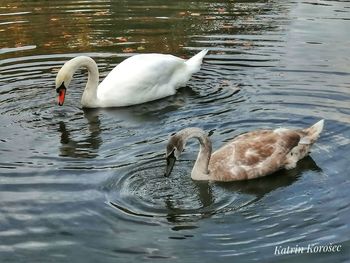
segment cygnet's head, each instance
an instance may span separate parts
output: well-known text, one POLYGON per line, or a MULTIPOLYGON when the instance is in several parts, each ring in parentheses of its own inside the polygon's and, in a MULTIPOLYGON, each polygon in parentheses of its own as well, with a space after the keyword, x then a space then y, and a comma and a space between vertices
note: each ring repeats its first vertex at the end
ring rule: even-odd
POLYGON ((166 150, 166 157, 167 163, 166 170, 164 176, 166 176, 166 177, 170 175, 177 159, 179 159, 180 156, 184 149, 186 143, 181 135, 175 134, 173 134, 170 138, 167 145, 166 150))

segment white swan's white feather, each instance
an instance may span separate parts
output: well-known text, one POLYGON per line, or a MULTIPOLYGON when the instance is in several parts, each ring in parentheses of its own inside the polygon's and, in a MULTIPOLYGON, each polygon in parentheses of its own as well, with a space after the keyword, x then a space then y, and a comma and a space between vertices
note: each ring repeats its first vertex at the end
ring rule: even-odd
POLYGON ((63 83, 69 85, 70 80, 75 70, 82 66, 88 68, 90 82, 88 82, 83 95, 82 104, 85 107, 119 107, 133 105, 155 100, 169 96, 174 95, 179 87, 185 86, 193 74, 199 71, 202 61, 208 50, 203 50, 188 60, 176 57, 172 55, 156 54, 142 54, 133 56, 125 60, 114 68, 97 87, 98 80, 98 72, 96 64, 91 58, 85 57, 77 57, 66 63, 61 69, 56 78, 56 89, 63 83), (91 81, 96 79, 97 81, 91 81))
POLYGON ((185 84, 190 79, 191 75, 187 68, 184 60, 171 55, 151 54, 143 54, 134 56, 126 60, 113 69, 104 80, 100 83, 97 93, 97 98, 109 106, 126 106, 130 105, 158 99, 175 94, 177 89, 185 84))

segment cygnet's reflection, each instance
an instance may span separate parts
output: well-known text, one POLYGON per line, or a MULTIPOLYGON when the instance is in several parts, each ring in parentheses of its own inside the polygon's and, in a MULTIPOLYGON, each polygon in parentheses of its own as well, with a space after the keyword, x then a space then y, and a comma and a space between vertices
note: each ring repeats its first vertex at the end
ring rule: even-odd
MULTIPOLYGON (((282 170, 269 176, 263 178, 239 182, 229 182, 223 183, 202 181, 192 181, 189 177, 182 179, 178 176, 190 176, 187 174, 176 175, 175 179, 162 177, 163 167, 156 166, 142 171, 158 170, 158 175, 151 174, 147 172, 141 175, 132 171, 132 177, 135 182, 139 182, 138 177, 143 176, 140 181, 150 185, 141 190, 145 198, 143 201, 150 199, 150 203, 137 202, 138 198, 122 199, 119 193, 122 189, 128 193, 137 192, 141 189, 126 189, 124 188, 132 185, 124 183, 131 181, 130 176, 126 177, 121 181, 120 180, 114 185, 115 196, 111 193, 109 204, 124 214, 144 218, 164 218, 173 226, 178 230, 187 229, 195 222, 201 219, 210 217, 216 214, 231 212, 250 205, 256 202, 267 194, 281 187, 286 187, 291 185, 299 179, 301 175, 309 171, 321 171, 311 157, 307 157, 300 161, 295 169, 291 170, 282 170), (148 206, 155 200, 151 200, 155 196, 162 196, 155 209, 148 206), (166 192, 160 193, 161 189, 166 189, 166 192), (175 197, 185 197, 179 200, 175 197), (183 191, 193 191, 190 193, 183 191), (150 192, 144 192, 145 189, 150 192)), ((144 184, 134 183, 140 187, 144 184)))
MULTIPOLYGON (((279 188, 291 185, 298 180, 302 174, 310 170, 320 172, 322 171, 311 157, 308 156, 299 161, 297 167, 291 170, 282 170, 268 176, 262 178, 244 181, 230 182, 217 182, 213 183, 209 182, 192 181, 196 185, 198 198, 200 201, 203 208, 215 207, 215 203, 219 197, 215 197, 215 192, 212 187, 219 187, 225 190, 225 194, 236 193, 240 193, 253 196, 253 199, 239 207, 236 207, 231 210, 236 210, 240 208, 254 203, 267 194, 279 188)), ((214 211, 207 209, 202 209, 202 211, 192 211, 179 209, 177 204, 169 198, 164 201, 168 212, 167 218, 169 222, 176 223, 196 221, 200 218, 205 218, 223 211, 214 211), (184 212, 190 215, 188 216, 184 216, 184 212)))

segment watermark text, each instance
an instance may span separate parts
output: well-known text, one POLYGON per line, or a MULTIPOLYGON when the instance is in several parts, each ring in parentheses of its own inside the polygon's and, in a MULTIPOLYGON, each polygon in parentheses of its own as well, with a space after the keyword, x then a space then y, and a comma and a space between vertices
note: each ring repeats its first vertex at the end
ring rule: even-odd
POLYGON ((303 254, 324 253, 337 253, 341 252, 342 245, 340 244, 333 244, 331 243, 327 245, 313 245, 309 244, 308 246, 298 246, 300 245, 292 246, 275 246, 274 255, 282 255, 299 254, 303 254))

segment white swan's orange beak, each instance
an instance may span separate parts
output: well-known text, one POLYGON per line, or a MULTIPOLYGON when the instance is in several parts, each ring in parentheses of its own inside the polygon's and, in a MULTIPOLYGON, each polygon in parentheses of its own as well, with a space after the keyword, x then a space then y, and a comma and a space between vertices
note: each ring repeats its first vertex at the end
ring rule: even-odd
POLYGON ((56 89, 58 90, 56 90, 58 94, 58 105, 61 106, 64 104, 65 97, 66 91, 66 89, 63 83, 59 88, 56 89))

